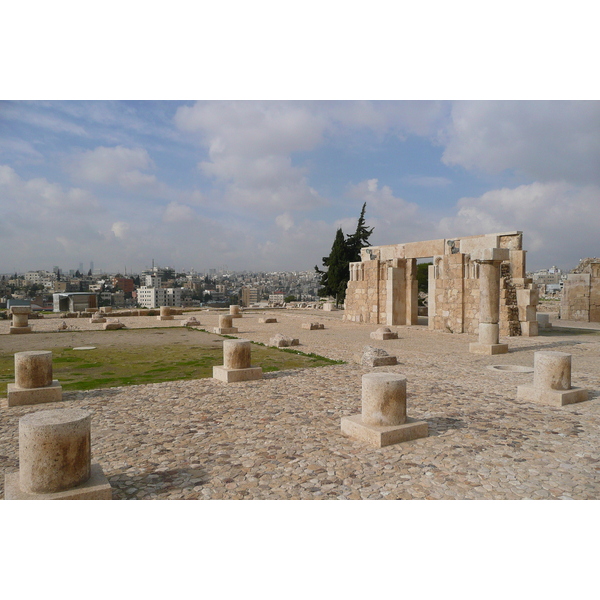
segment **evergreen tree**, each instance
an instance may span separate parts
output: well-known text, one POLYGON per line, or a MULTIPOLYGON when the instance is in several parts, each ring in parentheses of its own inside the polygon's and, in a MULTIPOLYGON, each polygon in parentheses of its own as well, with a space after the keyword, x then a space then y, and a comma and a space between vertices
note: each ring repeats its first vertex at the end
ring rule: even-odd
POLYGON ((374 229, 374 227, 369 228, 365 226, 365 219, 366 201, 363 205, 355 233, 347 236, 347 243, 349 255, 349 262, 360 262, 360 250, 365 247, 369 246, 368 240, 374 229))
POLYGON ((319 291, 319 295, 330 295, 336 299, 336 305, 343 303, 345 299, 347 284, 349 280, 349 262, 360 262, 360 250, 369 245, 368 240, 374 228, 365 227, 365 217, 366 201, 362 208, 355 233, 345 237, 341 228, 337 230, 335 239, 329 257, 323 257, 323 265, 327 267, 327 271, 322 271, 315 265, 315 271, 321 275, 320 283, 322 287, 319 291))
POLYGON ((336 306, 344 301, 347 282, 349 278, 349 270, 348 249, 342 229, 338 228, 336 235, 329 257, 323 257, 323 265, 327 267, 327 271, 321 271, 315 266, 316 272, 322 275, 321 280, 322 289, 319 291, 319 295, 329 295, 334 297, 336 301, 336 306))

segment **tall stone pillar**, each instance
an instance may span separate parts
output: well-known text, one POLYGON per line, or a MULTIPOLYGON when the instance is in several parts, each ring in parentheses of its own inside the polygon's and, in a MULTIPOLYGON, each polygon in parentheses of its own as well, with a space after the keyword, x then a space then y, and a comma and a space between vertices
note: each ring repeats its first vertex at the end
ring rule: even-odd
POLYGON ((468 346, 471 353, 491 355, 508 353, 508 345, 499 343, 500 288, 500 263, 510 259, 509 249, 489 248, 474 252, 470 257, 479 264, 480 299, 479 316, 479 341, 468 346))

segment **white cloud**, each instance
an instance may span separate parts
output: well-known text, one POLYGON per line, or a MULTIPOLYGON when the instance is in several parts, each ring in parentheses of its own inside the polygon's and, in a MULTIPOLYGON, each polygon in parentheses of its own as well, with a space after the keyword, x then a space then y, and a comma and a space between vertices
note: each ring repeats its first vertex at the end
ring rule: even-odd
POLYGON ((262 212, 304 210, 318 206, 325 201, 310 186, 303 168, 293 165, 291 156, 292 152, 311 150, 321 142, 326 120, 310 111, 307 106, 291 102, 200 102, 191 107, 179 107, 174 121, 181 130, 198 133, 202 143, 208 147, 209 160, 201 161, 198 166, 205 175, 213 177, 224 185, 223 200, 234 207, 262 212))
POLYGON ((543 182, 563 180, 580 185, 600 182, 600 102, 575 101, 535 102, 520 101, 474 102, 457 102, 453 104, 450 123, 441 137, 446 146, 443 156, 443 163, 494 173, 512 169, 526 176, 543 182))
POLYGON ((192 208, 186 205, 180 204, 176 202, 171 202, 166 208, 163 214, 162 220, 166 223, 172 223, 185 222, 194 220, 196 216, 192 208))
POLYGON ((156 183, 156 177, 141 172, 153 168, 154 164, 146 150, 142 148, 127 148, 122 146, 110 147, 99 146, 93 150, 85 151, 71 160, 69 169, 73 177, 78 180, 99 184, 118 184, 126 188, 152 185, 156 183))
POLYGON ((126 237, 130 229, 130 227, 128 223, 121 221, 117 221, 112 224, 111 229, 112 232, 116 238, 123 239, 126 237))
POLYGON ((284 213, 277 216, 275 220, 277 226, 287 232, 295 225, 293 219, 289 213, 284 213))
POLYGON ((444 187, 453 184, 451 180, 445 177, 427 176, 410 176, 402 178, 406 184, 422 187, 444 187))
POLYGON ((537 183, 523 185, 513 189, 506 188, 487 192, 478 198, 462 198, 457 205, 458 211, 455 217, 441 219, 438 229, 438 237, 448 237, 518 230, 524 232, 524 248, 529 251, 528 268, 541 268, 554 264, 567 268, 573 268, 581 257, 598 255, 599 243, 598 227, 600 211, 600 186, 577 187, 565 182, 549 183, 537 183))

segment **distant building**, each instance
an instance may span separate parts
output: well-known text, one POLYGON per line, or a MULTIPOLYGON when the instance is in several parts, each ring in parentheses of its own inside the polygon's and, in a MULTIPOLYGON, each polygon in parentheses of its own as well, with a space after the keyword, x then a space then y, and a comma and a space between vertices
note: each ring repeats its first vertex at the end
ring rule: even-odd
POLYGON ((139 305, 148 308, 158 308, 161 306, 181 306, 181 288, 159 288, 144 286, 137 288, 137 301, 139 305))
POLYGON ((257 303, 258 301, 258 291, 256 288, 246 287, 242 287, 241 302, 242 306, 247 307, 257 303))
POLYGON ((77 312, 97 309, 98 305, 97 295, 93 293, 83 292, 69 292, 65 293, 53 293, 53 312, 77 312))

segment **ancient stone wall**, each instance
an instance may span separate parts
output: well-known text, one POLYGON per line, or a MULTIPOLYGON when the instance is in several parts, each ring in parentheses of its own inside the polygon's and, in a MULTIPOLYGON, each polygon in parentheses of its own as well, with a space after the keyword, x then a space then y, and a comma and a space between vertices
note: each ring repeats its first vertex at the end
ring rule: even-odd
POLYGON ((505 233, 384 246, 376 246, 363 249, 360 262, 350 264, 350 279, 347 289, 344 319, 356 322, 390 325, 418 324, 416 266, 417 259, 433 257, 433 264, 429 268, 429 284, 428 305, 430 329, 455 333, 478 333, 480 296, 479 263, 473 258, 489 247, 509 250, 510 260, 501 264, 500 295, 500 335, 537 335, 535 308, 537 297, 530 279, 525 278, 525 253, 522 249, 522 232, 505 233))
POLYGON ((600 322, 600 258, 588 258, 582 260, 579 266, 570 273, 564 283, 562 293, 560 313, 562 319, 589 322, 600 322))

